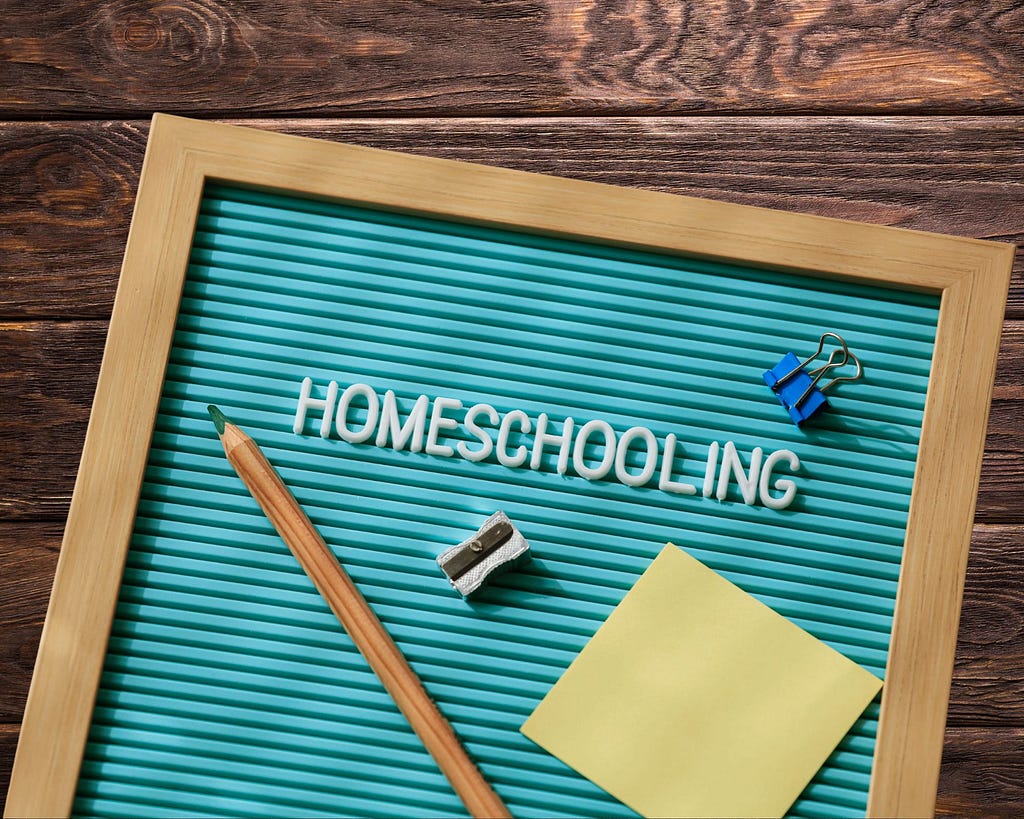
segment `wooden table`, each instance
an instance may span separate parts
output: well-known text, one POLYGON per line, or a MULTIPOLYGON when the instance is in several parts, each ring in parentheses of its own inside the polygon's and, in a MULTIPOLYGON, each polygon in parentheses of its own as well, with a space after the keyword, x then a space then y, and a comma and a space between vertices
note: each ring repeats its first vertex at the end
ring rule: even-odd
MULTIPOLYGON (((0 522, 0 786, 6 786, 87 420, 152 111, 165 111, 386 148, 891 225, 1024 243, 1024 4, 1017 0, 841 0, 705 3, 497 0, 478 2, 200 0, 37 3, 10 1, 0 11, 0 522)), ((1024 813, 1024 285, 1019 253, 1004 328, 964 603, 938 803, 939 813, 1024 813)))

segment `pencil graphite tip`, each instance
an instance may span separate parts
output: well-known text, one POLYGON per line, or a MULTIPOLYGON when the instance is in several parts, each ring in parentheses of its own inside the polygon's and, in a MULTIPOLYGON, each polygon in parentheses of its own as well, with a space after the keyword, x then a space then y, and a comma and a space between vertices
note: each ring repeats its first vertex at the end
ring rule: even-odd
POLYGON ((211 404, 207 408, 215 426, 218 435, 222 435, 225 428, 225 424, 230 422, 225 416, 216 406, 211 404))

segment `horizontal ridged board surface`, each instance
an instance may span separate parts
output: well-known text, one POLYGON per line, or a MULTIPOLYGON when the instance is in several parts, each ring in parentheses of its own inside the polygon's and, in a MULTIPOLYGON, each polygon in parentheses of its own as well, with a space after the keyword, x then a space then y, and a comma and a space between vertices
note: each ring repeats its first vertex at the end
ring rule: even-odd
MULTIPOLYGON (((384 622, 486 776, 517 817, 632 816, 631 811, 519 734, 521 724, 667 541, 673 542, 867 669, 883 677, 937 317, 936 297, 479 228, 211 185, 204 195, 136 520, 74 808, 79 816, 464 816, 464 808, 225 459, 204 407, 213 402, 258 441, 384 622), (709 444, 732 440, 746 460, 754 447, 792 449, 802 460, 795 503, 784 512, 742 502, 734 485, 725 501, 645 488, 557 473, 551 446, 539 470, 404 451, 319 437, 315 411, 301 436, 291 431, 302 377, 310 376, 320 397, 331 379, 396 392, 403 417, 420 394, 551 415, 551 421, 604 419, 620 434, 635 425, 680 438, 674 480, 701 485, 709 444), (789 350, 809 356, 825 329, 841 333, 865 364, 864 380, 836 388, 832 409, 802 431, 792 424, 760 376, 789 350), (532 544, 534 563, 499 578, 470 604, 451 589, 434 562, 439 551, 464 539, 498 508, 509 514, 532 544)), ((878 712, 877 702, 864 714, 792 808, 795 816, 857 816, 865 812, 878 712)), ((355 429, 365 412, 358 401, 348 420, 355 429)))

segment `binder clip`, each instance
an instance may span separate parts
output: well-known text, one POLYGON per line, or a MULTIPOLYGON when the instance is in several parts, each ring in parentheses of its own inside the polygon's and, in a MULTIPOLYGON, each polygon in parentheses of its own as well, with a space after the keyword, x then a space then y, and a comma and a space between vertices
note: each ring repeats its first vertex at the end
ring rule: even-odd
POLYGON ((512 568, 516 568, 529 562, 531 558, 528 543, 504 512, 498 511, 487 519, 474 535, 461 543, 448 549, 437 557, 437 562, 453 587, 464 597, 471 595, 483 586, 490 579, 512 568))
POLYGON ((845 381, 854 381, 861 378, 863 372, 859 359, 850 351, 842 337, 833 332, 826 332, 821 337, 818 348, 814 355, 801 362, 794 353, 788 352, 777 365, 763 374, 764 381, 772 390, 796 425, 800 426, 829 405, 823 392, 838 383, 845 381), (838 369, 851 362, 857 366, 855 375, 836 377, 819 388, 818 383, 826 372, 838 369), (821 355, 828 338, 835 339, 840 346, 831 351, 825 364, 808 372, 807 366, 821 355))

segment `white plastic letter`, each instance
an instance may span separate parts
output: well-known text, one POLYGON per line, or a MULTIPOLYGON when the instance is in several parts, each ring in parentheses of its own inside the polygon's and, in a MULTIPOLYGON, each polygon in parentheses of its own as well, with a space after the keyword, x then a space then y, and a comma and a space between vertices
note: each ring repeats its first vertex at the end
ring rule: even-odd
POLYGON ((689 483, 673 482, 671 478, 677 437, 674 433, 668 433, 665 440, 665 445, 662 460, 659 482, 659 488, 663 491, 692 495, 696 493, 696 488, 689 483))
POLYGON ((715 440, 709 447, 707 459, 706 470, 703 485, 702 496, 709 499, 712 495, 714 490, 714 481, 718 465, 719 443, 715 440))
POLYGON ((481 445, 478 449, 471 450, 465 441, 459 441, 456 445, 456 449, 463 458, 476 462, 484 460, 490 455, 494 448, 494 444, 490 434, 475 422, 478 415, 485 414, 492 425, 498 424, 498 414, 494 407, 483 403, 475 405, 468 410, 463 421, 463 425, 470 434, 474 436, 480 441, 481 445))
POLYGON ((367 440, 372 436, 377 425, 380 409, 378 396, 370 386, 362 383, 357 383, 351 385, 344 390, 338 402, 335 424, 338 435, 344 440, 351 443, 360 443, 367 440), (367 402, 367 414, 363 425, 360 429, 353 431, 348 427, 347 418, 352 399, 358 395, 363 396, 367 402))
POLYGON ((588 480, 599 480, 605 477, 611 469, 614 463, 616 448, 616 435, 612 427, 604 420, 591 420, 584 424, 578 431, 574 445, 572 457, 574 470, 580 476, 588 480), (592 434, 599 430, 603 434, 605 450, 603 457, 599 465, 595 467, 588 466, 584 460, 587 443, 592 434))
POLYGON ((651 431, 644 427, 637 426, 629 429, 624 432, 618 443, 615 460, 615 469, 616 477, 624 484, 636 487, 642 486, 649 482, 657 467, 658 451, 657 439, 651 431), (645 463, 641 472, 635 476, 626 470, 626 460, 631 442, 636 438, 641 438, 646 442, 647 450, 645 463))
POLYGON ((377 446, 386 447, 390 436, 392 443, 392 448, 397 451, 402 451, 408 443, 411 452, 418 452, 422 450, 424 431, 429 400, 426 395, 419 395, 404 425, 400 422, 395 394, 392 390, 387 390, 384 398, 376 441, 377 446))
POLYGON ((530 418, 522 410, 512 410, 502 418, 499 428, 496 445, 497 460, 506 467, 518 467, 525 463, 528 456, 527 446, 522 445, 517 448, 514 455, 509 454, 507 447, 511 425, 517 422, 522 432, 528 434, 533 427, 530 418))
POLYGON ((725 500, 731 475, 734 475, 745 504, 753 505, 757 498, 758 482, 763 452, 759 446, 752 449, 749 474, 745 474, 739 455, 733 442, 729 441, 724 445, 716 497, 720 500, 725 500))
POLYGON ((790 450, 783 449, 772 452, 766 459, 762 469, 759 484, 759 494, 762 504, 772 509, 779 510, 785 509, 793 502, 797 489, 796 485, 792 480, 780 478, 774 482, 774 489, 784 492, 781 496, 777 497, 770 496, 769 489, 772 473, 778 463, 785 459, 790 470, 795 472, 801 466, 798 456, 790 450))
POLYGON ((437 397, 434 401, 427 437, 425 452, 430 455, 453 456, 454 450, 451 446, 438 444, 437 440, 439 431, 457 428, 459 424, 456 419, 444 416, 445 410, 458 410, 463 408, 462 400, 443 397, 437 397))
POLYGON ((559 444, 559 452, 556 470, 558 474, 564 475, 567 468, 572 440, 574 421, 572 417, 567 417, 563 423, 561 434, 547 433, 548 419, 547 413, 542 413, 538 416, 530 468, 537 470, 541 468, 544 445, 549 444, 559 444))
POLYGON ((322 410, 324 414, 320 426, 320 436, 327 439, 330 434, 331 424, 334 417, 334 406, 337 399, 338 389, 338 383, 332 380, 328 386, 326 399, 315 399, 311 397, 312 381, 311 377, 305 377, 302 382, 293 427, 294 434, 302 434, 305 422, 307 411, 311 409, 322 410))

